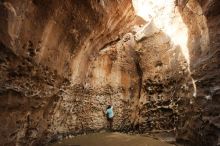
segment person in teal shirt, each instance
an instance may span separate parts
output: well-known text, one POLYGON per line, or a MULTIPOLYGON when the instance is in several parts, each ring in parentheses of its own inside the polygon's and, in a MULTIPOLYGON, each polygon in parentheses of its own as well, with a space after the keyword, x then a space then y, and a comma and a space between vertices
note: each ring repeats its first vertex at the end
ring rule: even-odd
POLYGON ((114 114, 113 110, 113 106, 111 105, 109 105, 106 110, 105 115, 106 113, 107 121, 108 121, 110 130, 112 130, 113 120, 114 114))

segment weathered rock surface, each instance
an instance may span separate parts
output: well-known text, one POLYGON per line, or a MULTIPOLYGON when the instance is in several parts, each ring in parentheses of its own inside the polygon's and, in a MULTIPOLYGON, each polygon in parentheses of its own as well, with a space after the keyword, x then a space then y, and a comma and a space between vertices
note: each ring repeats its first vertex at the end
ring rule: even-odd
POLYGON ((122 0, 74 1, 44 0, 40 1, 34 0, 23 0, 19 1, 3 0, 0 3, 0 94, 1 101, 0 106, 1 113, 0 140, 1 145, 42 145, 69 135, 98 131, 106 127, 106 121, 103 111, 112 99, 114 107, 115 117, 113 126, 116 131, 145 133, 154 132, 160 133, 168 131, 176 134, 177 142, 195 146, 208 145, 212 146, 218 143, 220 121, 219 116, 220 107, 219 98, 220 81, 219 72, 219 23, 219 10, 220 2, 216 0, 211 1, 203 0, 170 0, 165 3, 158 3, 152 0, 122 0), (148 9, 145 16, 136 12, 142 8, 148 9))

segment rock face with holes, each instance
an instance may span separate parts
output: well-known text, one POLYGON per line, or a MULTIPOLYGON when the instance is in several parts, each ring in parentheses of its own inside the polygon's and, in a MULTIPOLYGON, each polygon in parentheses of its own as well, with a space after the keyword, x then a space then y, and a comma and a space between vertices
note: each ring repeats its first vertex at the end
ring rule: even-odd
POLYGON ((183 139, 187 140, 191 139, 192 145, 215 145, 219 144, 219 118, 219 113, 220 109, 219 102, 219 86, 220 80, 219 70, 220 72, 219 63, 219 37, 216 36, 219 34, 219 25, 220 23, 219 18, 220 10, 219 12, 220 2, 218 1, 215 0, 211 1, 189 1, 185 8, 181 11, 181 15, 185 24, 187 25, 189 38, 188 41, 189 51, 191 60, 191 64, 190 68, 192 73, 192 77, 194 78, 197 90, 197 95, 195 99, 196 103, 201 109, 199 115, 195 116, 186 124, 189 128, 187 130, 183 130, 180 136, 185 135, 183 139))
POLYGON ((74 1, 44 0, 40 1, 34 0, 23 0, 19 1, 1 0, 0 5, 1 10, 0 15, 0 96, 1 100, 0 107, 1 111, 0 115, 0 144, 5 145, 43 145, 68 135, 98 131, 107 127, 106 118, 103 112, 112 100, 115 114, 113 128, 122 132, 148 133, 153 132, 163 133, 169 131, 175 133, 177 142, 189 145, 214 145, 218 144, 219 128, 219 48, 219 0, 208 1, 204 0, 169 0, 166 5, 150 0, 145 1, 139 0, 120 0, 74 1), (144 8, 149 10, 144 15, 138 11, 144 8))

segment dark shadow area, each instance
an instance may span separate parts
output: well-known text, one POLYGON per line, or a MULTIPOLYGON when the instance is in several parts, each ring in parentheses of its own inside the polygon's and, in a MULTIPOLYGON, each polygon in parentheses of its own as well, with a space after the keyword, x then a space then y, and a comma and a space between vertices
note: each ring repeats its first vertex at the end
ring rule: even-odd
POLYGON ((220 97, 219 93, 220 75, 219 76, 220 68, 220 44, 218 43, 220 39, 217 32, 220 30, 219 27, 220 22, 218 21, 220 17, 220 1, 216 0, 212 1, 200 0, 194 3, 190 1, 183 6, 179 6, 178 8, 185 24, 187 25, 189 37, 188 42, 188 46, 191 60, 190 61, 191 65, 190 67, 193 77, 196 81, 197 92, 197 96, 195 99, 195 105, 201 109, 190 121, 185 124, 185 130, 181 131, 177 140, 177 142, 184 143, 188 143, 185 145, 194 146, 216 146, 220 135, 220 129, 219 125, 220 121, 220 101, 215 99, 220 97), (201 5, 202 13, 197 12, 198 9, 192 9, 192 6, 195 4, 201 5), (209 38, 207 47, 202 46, 205 40, 203 41, 204 35, 209 35, 204 37, 209 38), (201 29, 197 26, 203 24, 206 24, 201 29), (202 34, 207 29, 209 33, 202 34), (198 43, 198 45, 194 44, 198 43))

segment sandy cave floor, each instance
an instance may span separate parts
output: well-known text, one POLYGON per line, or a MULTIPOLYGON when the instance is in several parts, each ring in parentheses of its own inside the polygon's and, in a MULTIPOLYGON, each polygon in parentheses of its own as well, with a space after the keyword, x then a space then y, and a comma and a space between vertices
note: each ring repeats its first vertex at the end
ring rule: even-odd
POLYGON ((52 144, 49 146, 175 146, 159 140, 158 140, 148 137, 146 137, 138 135, 131 135, 114 132, 112 133, 96 133, 87 135, 77 136, 73 138, 67 139, 60 141, 57 143, 52 144))

